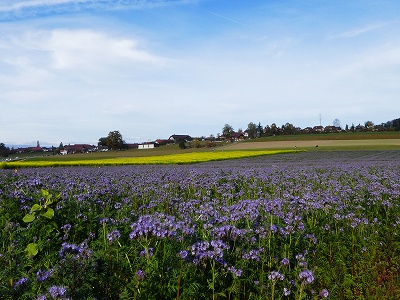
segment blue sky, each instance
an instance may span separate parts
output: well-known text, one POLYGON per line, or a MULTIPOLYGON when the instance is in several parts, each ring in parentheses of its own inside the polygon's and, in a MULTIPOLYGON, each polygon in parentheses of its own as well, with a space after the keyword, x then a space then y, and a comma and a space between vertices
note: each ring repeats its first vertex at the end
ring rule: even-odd
POLYGON ((218 135, 226 123, 245 130, 249 122, 265 125, 275 123, 280 126, 288 122, 300 127, 320 125, 332 125, 334 119, 339 119, 342 126, 363 123, 368 120, 379 124, 399 117, 400 73, 400 2, 396 0, 267 0, 261 1, 207 0, 1 0, 0 5, 0 141, 9 144, 35 144, 38 139, 44 146, 73 143, 95 143, 110 131, 119 130, 126 142, 140 142, 169 137, 173 134, 188 134, 194 136, 218 135))

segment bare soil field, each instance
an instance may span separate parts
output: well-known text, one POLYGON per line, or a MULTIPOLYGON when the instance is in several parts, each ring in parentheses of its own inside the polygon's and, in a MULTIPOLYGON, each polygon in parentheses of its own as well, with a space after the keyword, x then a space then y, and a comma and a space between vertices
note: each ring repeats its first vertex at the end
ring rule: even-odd
POLYGON ((283 149, 292 148, 305 149, 309 150, 311 148, 327 148, 331 149, 338 148, 344 149, 351 148, 362 148, 364 147, 369 149, 377 147, 384 147, 390 149, 400 149, 400 139, 362 139, 360 140, 308 140, 286 141, 267 141, 247 143, 243 142, 239 142, 227 145, 225 147, 230 150, 260 149, 283 149))

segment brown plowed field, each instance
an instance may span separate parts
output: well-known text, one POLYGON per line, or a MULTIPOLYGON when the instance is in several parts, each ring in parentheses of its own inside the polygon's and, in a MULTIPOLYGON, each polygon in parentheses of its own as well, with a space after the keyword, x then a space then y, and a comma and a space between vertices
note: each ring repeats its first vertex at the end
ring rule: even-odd
POLYGON ((368 148, 375 147, 387 147, 391 149, 396 149, 397 147, 400 151, 400 139, 363 139, 361 140, 308 140, 286 141, 276 141, 254 142, 239 142, 227 145, 226 148, 230 150, 260 149, 277 149, 296 148, 300 149, 305 148, 318 148, 322 147, 333 148, 360 148, 364 147, 368 148))

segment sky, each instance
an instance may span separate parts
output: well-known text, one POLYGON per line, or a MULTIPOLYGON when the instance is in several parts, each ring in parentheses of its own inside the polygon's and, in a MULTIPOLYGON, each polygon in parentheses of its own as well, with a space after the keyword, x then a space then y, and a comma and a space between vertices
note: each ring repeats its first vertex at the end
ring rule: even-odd
POLYGON ((22 144, 27 145, 52 145, 82 143, 97 144, 99 138, 107 136, 110 131, 118 130, 127 143, 143 142, 165 139, 174 134, 187 134, 193 137, 218 135, 226 123, 236 130, 246 129, 250 122, 264 126, 274 123, 278 126, 290 123, 297 127, 333 125, 333 120, 338 119, 342 127, 363 124, 367 121, 380 124, 400 117, 400 1, 395 0, 104 0, 1 0, 0 5, 0 141, 8 145, 22 144))

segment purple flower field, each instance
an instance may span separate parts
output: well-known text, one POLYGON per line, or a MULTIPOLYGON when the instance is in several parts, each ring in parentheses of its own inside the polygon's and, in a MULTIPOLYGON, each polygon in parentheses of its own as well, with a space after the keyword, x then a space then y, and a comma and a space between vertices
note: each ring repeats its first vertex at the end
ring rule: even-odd
POLYGON ((0 170, 0 299, 325 299, 400 299, 400 151, 316 151, 189 165, 45 168, 12 170, 0 170))

